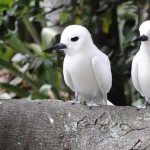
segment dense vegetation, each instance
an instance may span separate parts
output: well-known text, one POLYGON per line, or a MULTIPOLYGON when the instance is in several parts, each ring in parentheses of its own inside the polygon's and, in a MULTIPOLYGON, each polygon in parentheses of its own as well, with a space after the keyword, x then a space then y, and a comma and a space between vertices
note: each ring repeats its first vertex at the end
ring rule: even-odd
POLYGON ((62 65, 64 54, 60 52, 53 52, 50 54, 46 54, 41 51, 46 48, 58 42, 62 29, 68 25, 73 24, 81 24, 87 27, 91 33, 95 44, 105 53, 109 56, 112 65, 113 81, 113 86, 108 96, 113 103, 119 105, 129 105, 136 100, 141 99, 139 94, 135 91, 130 78, 130 74, 132 58, 138 50, 139 44, 132 43, 130 42, 139 35, 138 30, 139 24, 143 21, 149 19, 149 0, 138 1, 116 0, 109 1, 101 0, 70 0, 62 2, 60 5, 49 8, 43 0, 30 0, 23 1, 19 0, 13 1, 15 0, 0 0, 0 88, 0 98, 22 98, 31 99, 54 98, 66 100, 67 99, 72 98, 73 93, 68 89, 64 83, 62 73, 62 65), (59 17, 55 21, 50 19, 58 10, 59 12, 59 17))

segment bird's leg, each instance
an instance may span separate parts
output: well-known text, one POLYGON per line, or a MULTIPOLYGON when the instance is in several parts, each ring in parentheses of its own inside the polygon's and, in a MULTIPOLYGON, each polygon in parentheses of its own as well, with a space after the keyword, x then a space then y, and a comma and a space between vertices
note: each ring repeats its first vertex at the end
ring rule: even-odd
POLYGON ((147 104, 149 103, 148 100, 150 100, 146 98, 144 104, 140 105, 142 106, 137 106, 137 108, 138 110, 147 108, 147 104))
POLYGON ((80 103, 79 98, 78 100, 79 94, 77 93, 75 93, 75 98, 72 102, 72 106, 73 105, 76 103, 80 103))
POLYGON ((88 107, 90 108, 94 106, 99 106, 99 105, 95 103, 95 99, 97 98, 93 97, 90 103, 87 103, 88 107))
POLYGON ((79 95, 76 91, 75 94, 75 99, 67 102, 73 103, 71 104, 73 105, 77 103, 80 103, 79 99, 79 95))
POLYGON ((147 106, 150 106, 150 98, 148 98, 147 102, 147 106))

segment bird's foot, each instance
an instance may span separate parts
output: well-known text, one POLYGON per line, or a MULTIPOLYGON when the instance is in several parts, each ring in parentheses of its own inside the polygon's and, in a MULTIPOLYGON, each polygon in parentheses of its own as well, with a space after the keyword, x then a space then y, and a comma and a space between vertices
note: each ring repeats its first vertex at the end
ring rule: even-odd
POLYGON ((142 105, 141 106, 137 106, 137 110, 146 109, 147 107, 148 101, 144 101, 146 102, 142 105))
POLYGON ((73 105, 81 102, 77 99, 73 99, 75 100, 67 101, 67 102, 71 103, 73 105))
POLYGON ((137 106, 137 110, 146 109, 148 107, 145 105, 140 105, 142 106, 137 106))
POLYGON ((100 106, 93 101, 95 101, 95 97, 93 97, 90 103, 87 103, 87 105, 89 108, 90 109, 93 107, 98 106, 100 106))
POLYGON ((98 104, 91 102, 93 103, 89 102, 91 103, 87 103, 87 105, 89 108, 90 110, 92 107, 99 106, 98 104))

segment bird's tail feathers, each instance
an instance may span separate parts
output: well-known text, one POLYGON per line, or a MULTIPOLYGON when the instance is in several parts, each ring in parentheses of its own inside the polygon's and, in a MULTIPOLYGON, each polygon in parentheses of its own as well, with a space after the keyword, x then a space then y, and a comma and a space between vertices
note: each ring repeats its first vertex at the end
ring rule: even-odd
POLYGON ((112 104, 108 99, 107 101, 107 105, 109 105, 114 106, 113 102, 112 104))

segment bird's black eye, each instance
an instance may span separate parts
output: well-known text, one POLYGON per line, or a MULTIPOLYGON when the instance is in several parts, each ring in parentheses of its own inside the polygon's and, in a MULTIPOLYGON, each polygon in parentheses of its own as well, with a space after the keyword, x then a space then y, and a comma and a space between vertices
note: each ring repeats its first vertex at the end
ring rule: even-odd
POLYGON ((71 37, 71 41, 75 42, 76 41, 80 38, 76 36, 72 38, 71 37))

